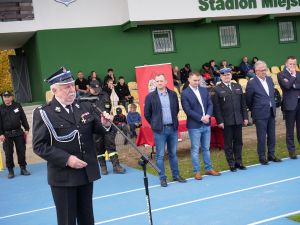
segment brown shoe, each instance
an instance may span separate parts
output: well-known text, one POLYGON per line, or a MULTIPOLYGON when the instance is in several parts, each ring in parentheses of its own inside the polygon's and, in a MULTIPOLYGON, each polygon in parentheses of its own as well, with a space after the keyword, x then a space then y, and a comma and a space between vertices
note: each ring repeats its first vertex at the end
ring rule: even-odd
POLYGON ((208 170, 210 171, 206 171, 205 174, 208 175, 215 176, 219 176, 222 175, 218 172, 213 170, 208 170))
POLYGON ((201 176, 200 172, 196 172, 195 177, 196 180, 202 180, 202 176, 201 176))

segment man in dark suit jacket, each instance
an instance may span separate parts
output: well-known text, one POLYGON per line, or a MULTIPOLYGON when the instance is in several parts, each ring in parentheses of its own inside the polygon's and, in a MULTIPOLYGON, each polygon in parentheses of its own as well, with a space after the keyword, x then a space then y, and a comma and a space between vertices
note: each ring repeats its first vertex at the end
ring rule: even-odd
POLYGON ((251 111, 252 117, 256 126, 257 140, 257 149, 259 160, 262 165, 267 165, 269 160, 270 161, 278 162, 282 161, 275 156, 275 144, 276 140, 275 131, 275 124, 276 108, 274 96, 274 85, 272 79, 266 75, 267 67, 266 63, 262 61, 257 61, 255 65, 255 70, 256 76, 251 80, 247 83, 246 92, 246 102, 249 109, 251 111), (266 159, 266 135, 267 137, 268 156, 266 159))
POLYGON ((216 176, 221 175, 212 168, 210 157, 210 135, 211 131, 210 124, 210 118, 213 112, 213 106, 207 89, 200 86, 200 74, 195 72, 191 72, 188 79, 189 85, 182 93, 181 98, 182 106, 187 116, 187 126, 191 142, 191 157, 193 165, 193 169, 195 176, 195 180, 201 180, 199 156, 199 148, 201 147, 203 155, 204 166, 206 171, 206 174, 216 176))
POLYGON ((156 147, 156 162, 157 166, 160 170, 159 176, 160 180, 161 187, 167 187, 167 178, 165 174, 164 160, 165 144, 167 146, 168 155, 172 172, 173 180, 180 182, 186 182, 186 180, 179 175, 178 163, 177 156, 178 130, 178 120, 177 116, 179 111, 179 105, 177 95, 174 91, 170 90, 166 87, 167 81, 163 74, 159 74, 155 76, 156 89, 147 95, 145 101, 144 111, 144 115, 146 119, 150 124, 154 134, 154 138, 156 147))
POLYGON ((214 113, 219 128, 224 129, 224 149, 226 157, 230 170, 234 173, 238 168, 244 170, 247 168, 243 165, 242 158, 242 149, 243 145, 242 136, 242 125, 248 125, 248 116, 246 104, 241 85, 237 83, 231 83, 232 74, 230 68, 223 68, 220 70, 221 78, 222 82, 215 87, 213 93, 214 113))
POLYGON ((77 103, 75 100, 76 94, 74 82, 71 72, 62 68, 46 80, 51 85, 51 89, 54 94, 52 101, 46 105, 36 109, 33 114, 33 148, 35 153, 47 161, 48 175, 48 182, 51 187, 52 194, 56 208, 58 225, 72 225, 76 224, 93 225, 94 220, 92 204, 93 182, 100 178, 99 168, 93 138, 93 133, 102 133, 107 132, 110 128, 110 122, 106 119, 110 118, 109 114, 104 112, 101 117, 101 123, 99 115, 95 113, 90 103, 77 103))
POLYGON ((277 74, 278 81, 283 93, 282 108, 284 112, 285 116, 286 130, 286 143, 290 158, 293 159, 297 159, 295 148, 294 139, 294 128, 296 122, 297 139, 300 144, 300 72, 296 72, 297 59, 293 56, 289 56, 286 61, 284 70, 277 74))

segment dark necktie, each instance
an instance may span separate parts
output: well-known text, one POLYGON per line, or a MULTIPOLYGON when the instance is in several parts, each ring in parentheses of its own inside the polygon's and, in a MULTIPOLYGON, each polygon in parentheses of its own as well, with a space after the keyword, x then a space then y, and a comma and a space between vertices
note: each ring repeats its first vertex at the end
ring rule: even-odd
POLYGON ((69 114, 73 113, 73 110, 72 105, 67 105, 66 108, 67 108, 69 112, 68 111, 69 114))
POLYGON ((76 121, 74 116, 73 109, 72 105, 67 105, 66 107, 69 111, 70 118, 71 117, 74 121, 75 122, 76 121))
POLYGON ((227 84, 228 87, 231 91, 231 85, 229 84, 227 84))

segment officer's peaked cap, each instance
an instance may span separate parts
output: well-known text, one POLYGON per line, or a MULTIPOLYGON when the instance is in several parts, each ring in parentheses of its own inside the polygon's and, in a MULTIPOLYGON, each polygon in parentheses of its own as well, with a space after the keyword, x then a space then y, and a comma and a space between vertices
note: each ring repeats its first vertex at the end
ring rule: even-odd
POLYGON ((56 83, 61 84, 66 84, 74 82, 74 79, 72 74, 70 70, 68 70, 64 67, 61 67, 61 68, 45 80, 49 85, 56 84, 56 83))
POLYGON ((232 71, 232 69, 230 68, 222 68, 221 70, 220 68, 220 73, 223 74, 231 73, 232 71))

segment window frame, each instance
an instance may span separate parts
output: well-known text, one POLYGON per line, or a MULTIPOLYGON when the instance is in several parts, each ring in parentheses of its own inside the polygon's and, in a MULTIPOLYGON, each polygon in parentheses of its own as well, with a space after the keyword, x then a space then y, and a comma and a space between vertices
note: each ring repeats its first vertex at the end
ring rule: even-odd
POLYGON ((297 42, 297 37, 296 22, 292 20, 279 20, 281 21, 277 21, 277 26, 278 36, 278 40, 280 44, 284 44, 293 43, 297 42), (279 23, 283 23, 286 22, 291 22, 292 24, 294 36, 294 40, 282 41, 281 42, 280 32, 280 28, 279 23))
POLYGON ((171 27, 166 28, 156 27, 157 28, 152 28, 151 31, 151 36, 153 52, 155 54, 167 54, 176 52, 176 48, 175 35, 174 28, 169 28, 171 27), (155 48, 154 39, 154 32, 157 31, 171 31, 171 38, 173 46, 173 50, 169 51, 161 52, 157 52, 155 48))
POLYGON ((220 48, 224 49, 233 48, 239 48, 241 46, 240 41, 240 35, 239 28, 238 24, 219 24, 218 27, 217 33, 218 31, 219 44, 220 48), (233 46, 222 46, 221 37, 220 28, 223 27, 228 27, 230 26, 234 26, 236 30, 236 34, 237 44, 233 46))

